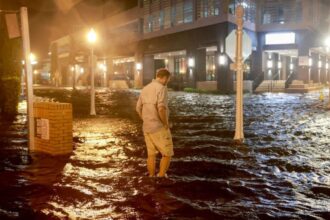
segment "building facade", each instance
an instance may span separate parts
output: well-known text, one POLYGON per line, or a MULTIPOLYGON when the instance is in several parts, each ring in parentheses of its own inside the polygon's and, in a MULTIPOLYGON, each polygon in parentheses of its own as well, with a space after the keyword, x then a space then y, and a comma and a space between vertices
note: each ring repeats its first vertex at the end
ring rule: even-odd
MULTIPOLYGON (((275 82, 287 88, 294 82, 306 86, 314 83, 326 83, 329 77, 328 70, 328 49, 324 44, 329 28, 329 3, 325 0, 185 0, 138 0, 135 7, 110 17, 95 25, 95 29, 103 39, 95 48, 97 57, 96 68, 102 85, 106 85, 109 80, 124 79, 129 82, 130 86, 139 88, 151 81, 155 76, 156 70, 163 67, 167 68, 174 74, 170 86, 174 89, 195 88, 230 93, 234 91, 235 75, 229 68, 231 61, 226 54, 226 37, 236 28, 235 21, 235 10, 238 4, 242 4, 245 10, 244 19, 244 30, 252 41, 252 53, 245 61, 246 66, 244 78, 254 90, 263 82, 268 83, 267 88, 275 82)), ((75 80, 66 80, 65 82, 77 81, 78 74, 86 75, 86 80, 79 83, 88 83, 88 67, 89 47, 83 38, 85 31, 81 31, 53 42, 54 54, 61 61, 53 62, 62 79, 70 77, 68 73, 64 73, 63 69, 76 72, 75 80), (80 71, 83 66, 86 71, 80 71)))

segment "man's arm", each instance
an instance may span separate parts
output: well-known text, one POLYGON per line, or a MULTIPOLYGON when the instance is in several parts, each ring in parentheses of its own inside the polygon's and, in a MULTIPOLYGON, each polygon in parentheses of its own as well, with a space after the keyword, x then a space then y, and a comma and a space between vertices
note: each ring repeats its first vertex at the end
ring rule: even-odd
POLYGON ((164 87, 159 93, 157 98, 157 102, 158 112, 160 119, 166 129, 170 128, 169 127, 168 122, 168 117, 167 110, 168 112, 167 105, 167 101, 168 97, 167 93, 167 89, 164 87))
POLYGON ((140 96, 137 103, 136 108, 136 110, 140 118, 142 119, 142 103, 141 96, 140 96))
POLYGON ((165 106, 161 106, 158 110, 159 115, 160 119, 162 122, 165 128, 167 129, 169 128, 167 114, 167 108, 166 110, 165 106))

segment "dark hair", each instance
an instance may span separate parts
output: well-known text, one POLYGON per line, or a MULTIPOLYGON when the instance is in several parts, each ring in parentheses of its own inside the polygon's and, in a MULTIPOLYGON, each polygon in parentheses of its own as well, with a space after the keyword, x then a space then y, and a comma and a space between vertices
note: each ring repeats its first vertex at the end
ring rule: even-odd
POLYGON ((165 68, 160 68, 162 69, 158 69, 156 75, 157 78, 159 78, 168 77, 166 78, 170 77, 171 73, 165 68))

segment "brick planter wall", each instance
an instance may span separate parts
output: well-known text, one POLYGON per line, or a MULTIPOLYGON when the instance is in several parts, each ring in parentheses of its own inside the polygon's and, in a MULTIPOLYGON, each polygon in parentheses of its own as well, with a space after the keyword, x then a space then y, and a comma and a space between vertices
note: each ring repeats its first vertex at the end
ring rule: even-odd
POLYGON ((31 149, 31 151, 42 152, 54 155, 68 154, 72 152, 73 148, 72 123, 72 105, 68 103, 42 102, 35 102, 34 105, 35 129, 35 144, 34 149, 31 149))

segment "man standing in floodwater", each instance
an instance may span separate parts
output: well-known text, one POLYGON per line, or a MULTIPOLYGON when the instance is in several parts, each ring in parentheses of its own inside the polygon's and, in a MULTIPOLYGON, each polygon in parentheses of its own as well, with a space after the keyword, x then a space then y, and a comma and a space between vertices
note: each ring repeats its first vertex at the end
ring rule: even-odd
POLYGON ((150 177, 154 177, 156 168, 156 156, 159 151, 162 156, 159 167, 158 177, 167 177, 166 173, 169 167, 172 155, 174 155, 173 150, 173 144, 168 119, 169 115, 168 102, 168 96, 167 85, 171 76, 170 72, 166 69, 162 68, 162 69, 157 70, 156 77, 154 80, 142 89, 141 93, 136 106, 136 110, 143 121, 143 130, 148 153, 147 166, 150 177))

